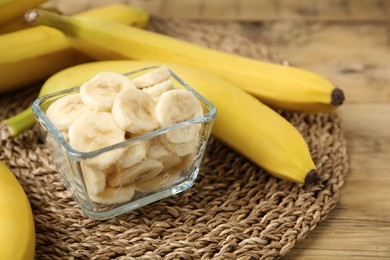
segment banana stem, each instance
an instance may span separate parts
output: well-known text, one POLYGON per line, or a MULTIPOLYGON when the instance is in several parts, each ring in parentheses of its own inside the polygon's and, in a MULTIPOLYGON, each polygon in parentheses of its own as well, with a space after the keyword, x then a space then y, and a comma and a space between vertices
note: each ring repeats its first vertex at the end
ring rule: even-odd
POLYGON ((15 136, 32 127, 36 122, 36 120, 32 111, 32 110, 31 106, 20 113, 14 116, 2 121, 2 123, 6 125, 8 132, 9 136, 15 136))
POLYGON ((66 33, 70 33, 73 31, 72 28, 72 19, 68 17, 57 14, 53 12, 47 11, 40 9, 34 9, 27 11, 24 16, 25 21, 32 24, 37 25, 44 25, 56 28, 66 33))

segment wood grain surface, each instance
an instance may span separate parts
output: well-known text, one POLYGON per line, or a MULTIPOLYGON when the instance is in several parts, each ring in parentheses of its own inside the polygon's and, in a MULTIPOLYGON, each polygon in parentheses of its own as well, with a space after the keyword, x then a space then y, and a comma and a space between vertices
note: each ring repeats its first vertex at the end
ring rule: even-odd
POLYGON ((328 78, 346 92, 346 104, 337 111, 342 118, 347 142, 350 165, 350 171, 341 190, 341 201, 324 222, 320 224, 303 242, 299 243, 285 259, 293 260, 320 259, 390 259, 390 25, 388 21, 390 12, 390 0, 328 0, 324 1, 304 0, 252 1, 248 0, 238 1, 231 0, 217 1, 200 1, 194 0, 180 1, 176 0, 144 1, 139 0, 143 5, 148 4, 151 12, 161 16, 170 16, 178 18, 210 19, 223 20, 233 25, 228 27, 247 37, 265 42, 268 46, 295 65, 315 72, 328 78), (245 20, 245 23, 234 22, 230 20, 245 20))
POLYGON ((390 21, 390 0, 323 0, 319 1, 315 0, 245 0, 175 0, 127 0, 126 3, 138 5, 142 7, 149 12, 155 15, 166 17, 198 19, 225 20, 238 20, 249 21, 291 19, 305 20, 348 21, 352 20, 363 21, 390 21))

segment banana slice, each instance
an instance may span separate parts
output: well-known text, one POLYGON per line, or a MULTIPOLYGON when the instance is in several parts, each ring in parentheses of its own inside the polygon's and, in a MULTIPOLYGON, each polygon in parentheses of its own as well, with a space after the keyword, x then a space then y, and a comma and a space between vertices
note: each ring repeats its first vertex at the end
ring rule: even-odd
POLYGON ((173 84, 173 82, 169 79, 164 81, 163 81, 152 86, 145 88, 141 89, 145 92, 156 102, 163 93, 170 90, 174 89, 173 84))
POLYGON ((181 163, 173 167, 168 170, 161 173, 155 177, 145 181, 135 183, 135 190, 146 193, 150 192, 154 192, 162 189, 172 185, 179 179, 183 172, 189 170, 193 164, 197 153, 192 153, 182 158, 181 163))
POLYGON ((158 124, 154 118, 155 102, 144 92, 140 90, 131 88, 127 88, 120 92, 116 97, 113 104, 112 110, 112 114, 115 120, 121 128, 131 133, 136 134, 142 134, 154 130, 158 128, 158 124))
POLYGON ((96 195, 100 193, 105 189, 106 183, 106 177, 103 171, 95 167, 88 166, 88 165, 82 162, 81 165, 82 172, 84 177, 87 190, 88 194, 91 195, 96 195))
POLYGON ((149 160, 142 161, 129 168, 122 170, 121 172, 117 172, 109 181, 109 185, 112 187, 117 187, 133 183, 136 181, 143 181, 154 177, 160 173, 163 169, 163 164, 156 160, 149 159, 149 160))
POLYGON ((148 153, 149 158, 159 161, 163 164, 165 170, 169 169, 178 164, 181 162, 181 158, 177 154, 170 151, 166 149, 164 145, 160 142, 155 142, 151 145, 150 149, 149 154, 148 153))
POLYGON ((91 110, 82 102, 79 92, 76 94, 71 94, 58 99, 51 104, 48 108, 46 112, 47 116, 60 131, 67 130, 72 123, 79 117, 84 113, 91 110))
POLYGON ((170 169, 172 170, 165 171, 154 177, 148 180, 141 182, 136 182, 135 184, 135 188, 136 190, 144 193, 153 192, 157 191, 170 186, 176 182, 180 177, 181 173, 181 171, 176 169, 170 169))
MULTIPOLYGON (((94 111, 89 111, 78 118, 69 128, 68 132, 70 145, 75 149, 81 152, 88 152, 103 148, 121 142, 125 140, 125 131, 120 128, 115 121, 110 113, 94 111)), ((96 166, 100 169, 106 169, 116 161, 120 157, 124 150, 124 149, 117 148, 117 149, 106 152, 87 160, 88 164, 96 166)))
POLYGON ((133 185, 126 185, 128 186, 123 186, 115 188, 111 188, 107 187, 104 191, 100 193, 95 195, 91 194, 89 196, 91 200, 97 203, 104 204, 114 204, 127 202, 133 198, 135 191, 135 186, 133 185))
POLYGON ((137 143, 136 143, 127 148, 126 149, 117 162, 118 167, 124 169, 124 168, 128 168, 146 159, 148 151, 149 151, 149 146, 150 146, 148 141, 142 141, 137 143))
POLYGON ((180 168, 182 170, 189 170, 195 162, 197 153, 195 152, 192 153, 182 157, 180 165, 177 166, 177 168, 180 168))
POLYGON ((101 72, 94 77, 90 80, 84 83, 80 88, 80 92, 82 101, 89 107, 96 110, 110 112, 115 98, 118 93, 124 89, 131 88, 136 88, 133 82, 127 77, 121 74, 113 72, 101 72))
POLYGON ((149 87, 156 84, 166 80, 171 76, 170 72, 167 66, 165 65, 151 71, 145 73, 137 77, 132 79, 137 88, 141 88, 140 89, 149 87))
POLYGON ((198 146, 199 140, 199 135, 195 136, 192 141, 180 143, 174 143, 170 141, 167 137, 168 132, 164 135, 160 136, 160 140, 166 149, 178 155, 179 156, 185 156, 192 153, 196 152, 198 146))
MULTIPOLYGON (((162 128, 170 126, 180 122, 192 119, 203 115, 203 109, 197 98, 189 91, 184 89, 176 89, 165 92, 161 95, 156 105, 155 114, 157 120, 162 128)), ((167 133, 166 137, 170 142, 178 144, 181 143, 187 143, 193 141, 199 133, 201 126, 200 124, 193 124, 191 125, 172 130, 167 133)))

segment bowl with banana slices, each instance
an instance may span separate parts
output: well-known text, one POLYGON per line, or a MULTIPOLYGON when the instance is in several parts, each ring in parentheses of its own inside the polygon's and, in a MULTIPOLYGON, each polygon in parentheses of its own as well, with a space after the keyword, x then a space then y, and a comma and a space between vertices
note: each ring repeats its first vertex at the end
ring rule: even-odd
POLYGON ((164 64, 163 66, 143 68, 124 74, 113 72, 99 72, 78 87, 72 88, 40 97, 33 104, 33 111, 37 119, 45 142, 51 153, 52 159, 61 176, 65 186, 87 215, 96 219, 108 219, 181 192, 191 187, 196 179, 210 135, 217 109, 164 64))

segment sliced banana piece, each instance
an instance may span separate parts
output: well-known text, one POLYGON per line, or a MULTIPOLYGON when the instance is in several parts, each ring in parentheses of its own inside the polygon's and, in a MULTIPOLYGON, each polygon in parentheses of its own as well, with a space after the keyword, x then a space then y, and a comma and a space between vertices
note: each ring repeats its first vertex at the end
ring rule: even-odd
POLYGON ((172 170, 165 171, 154 177, 148 180, 141 182, 136 182, 135 185, 135 189, 138 191, 145 193, 157 191, 170 186, 176 182, 180 177, 181 173, 181 171, 176 169, 170 169, 172 170))
POLYGON ((163 164, 165 170, 169 169, 178 164, 181 162, 181 158, 176 153, 172 152, 165 148, 165 146, 160 142, 153 142, 150 148, 149 155, 148 153, 149 158, 159 161, 163 164))
POLYGON ((143 181, 154 177, 158 175, 163 169, 163 164, 156 160, 149 159, 140 162, 131 167, 116 173, 109 181, 109 185, 112 187, 117 187, 133 183, 136 181, 143 181))
POLYGON ((139 76, 132 79, 132 80, 137 87, 141 89, 146 88, 166 80, 171 76, 170 72, 167 66, 165 65, 164 65, 151 71, 145 73, 139 76))
POLYGON ((128 186, 123 186, 115 188, 113 188, 107 187, 104 191, 100 193, 95 195, 91 194, 89 195, 90 199, 96 203, 105 204, 114 204, 127 202, 131 200, 134 195, 135 191, 135 186, 133 185, 126 185, 128 186))
POLYGON ((158 128, 158 124, 154 116, 155 107, 155 103, 149 95, 139 89, 127 88, 120 92, 116 97, 113 104, 112 110, 112 114, 115 120, 121 128, 131 133, 136 134, 142 134, 154 130, 158 128))
POLYGON ((117 162, 117 166, 120 168, 128 168, 146 159, 148 151, 149 151, 149 142, 145 140, 146 141, 141 141, 130 146, 126 148, 126 149, 117 162))
POLYGON ((181 163, 177 166, 178 169, 185 170, 189 170, 195 162, 197 153, 195 152, 192 153, 182 157, 181 159, 181 163))
POLYGON ((106 183, 106 177, 103 171, 95 167, 92 167, 82 162, 81 167, 85 182, 88 194, 91 195, 96 195, 100 193, 105 189, 106 183))
POLYGON ((80 88, 80 92, 82 101, 89 107, 96 110, 110 112, 115 98, 118 93, 124 89, 131 88, 136 88, 135 84, 127 77, 121 74, 113 72, 101 72, 94 77, 90 80, 84 83, 80 88))
POLYGON ((163 81, 152 86, 145 88, 141 89, 145 92, 156 102, 163 93, 170 90, 174 89, 173 82, 169 79, 164 81, 163 81))
MULTIPOLYGON (((121 142, 125 140, 125 131, 121 129, 115 121, 110 113, 94 111, 89 111, 78 118, 69 128, 69 144, 76 150, 83 152, 89 152, 103 148, 121 142)), ((93 158, 86 160, 88 164, 96 166, 101 169, 105 169, 118 160, 124 150, 119 148, 103 153, 93 158)))
POLYGON ((159 137, 161 142, 167 150, 171 151, 179 156, 185 156, 192 153, 196 152, 199 142, 199 135, 195 136, 192 141, 180 143, 174 143, 170 141, 167 137, 167 133, 159 137))
POLYGON ((51 104, 48 108, 46 112, 47 116, 60 131, 67 130, 72 123, 79 117, 86 112, 91 110, 82 102, 80 93, 73 94, 67 95, 58 99, 51 104))
MULTIPOLYGON (((161 95, 156 105, 155 114, 157 120, 162 128, 163 128, 188 120, 198 117, 203 116, 203 109, 197 98, 189 91, 184 89, 176 89, 165 92, 161 95)), ((171 130, 166 134, 166 138, 173 143, 185 143, 193 141, 198 134, 201 127, 200 123, 191 125, 171 130)))

